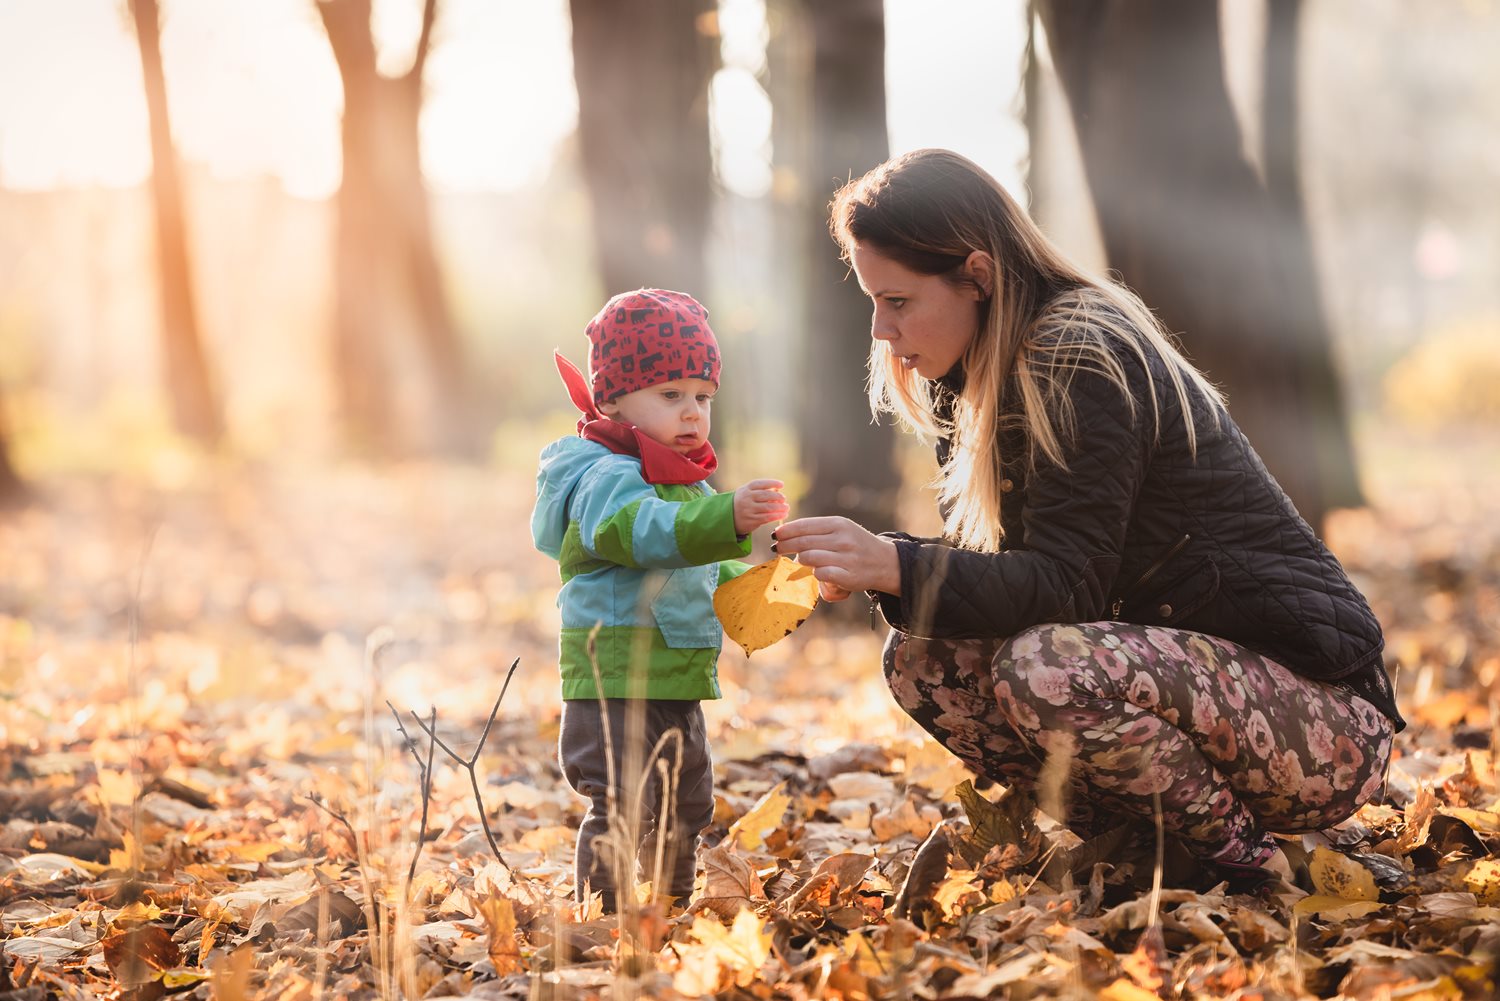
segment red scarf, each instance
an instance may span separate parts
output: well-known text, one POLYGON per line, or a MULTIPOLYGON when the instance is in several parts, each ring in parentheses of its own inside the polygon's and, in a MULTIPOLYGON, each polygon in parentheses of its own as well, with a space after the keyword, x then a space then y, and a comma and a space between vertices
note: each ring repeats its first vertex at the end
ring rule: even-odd
POLYGON ((577 428, 579 436, 603 445, 615 453, 636 457, 641 460, 644 481, 653 484, 692 484, 704 480, 717 469, 717 460, 711 445, 707 442, 690 453, 679 453, 650 438, 633 425, 605 417, 594 404, 591 389, 581 371, 555 349, 554 357, 559 372, 573 402, 582 413, 577 428))

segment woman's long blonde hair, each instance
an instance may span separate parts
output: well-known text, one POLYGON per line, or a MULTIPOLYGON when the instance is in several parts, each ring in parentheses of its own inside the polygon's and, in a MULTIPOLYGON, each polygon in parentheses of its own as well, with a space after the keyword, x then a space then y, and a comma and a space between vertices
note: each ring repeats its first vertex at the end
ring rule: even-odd
MULTIPOLYGON (((1014 377, 1020 412, 1007 421, 1020 427, 1029 443, 1028 468, 1044 461, 1066 467, 1066 451, 1077 429, 1068 389, 1073 374, 1082 369, 1103 375, 1119 387, 1135 415, 1136 403, 1116 351, 1125 347, 1146 367, 1151 353, 1163 360, 1182 413, 1189 446, 1196 454, 1197 436, 1189 385, 1203 395, 1213 427, 1224 404, 1219 392, 1183 357, 1169 334, 1137 296, 1118 282, 1087 275, 1064 257, 993 178, 969 160, 948 150, 924 148, 890 160, 836 192, 829 226, 847 261, 858 243, 920 274, 937 275, 959 287, 981 284, 962 270, 973 251, 983 251, 994 263, 979 328, 960 362, 964 379, 948 419, 940 414, 937 385, 902 367, 880 341, 872 341, 867 389, 873 413, 888 412, 920 436, 948 436, 953 447, 935 482, 940 502, 948 509, 945 530, 961 547, 997 551, 1001 540, 1001 402, 1007 379, 1014 377)), ((1160 401, 1148 379, 1153 424, 1160 435, 1160 401)))

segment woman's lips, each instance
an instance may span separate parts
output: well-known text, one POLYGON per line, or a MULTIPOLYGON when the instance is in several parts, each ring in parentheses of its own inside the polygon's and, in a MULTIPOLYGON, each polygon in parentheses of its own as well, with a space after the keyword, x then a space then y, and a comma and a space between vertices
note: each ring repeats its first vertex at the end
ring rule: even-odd
POLYGON ((899 355, 898 360, 902 366, 909 370, 915 368, 918 356, 914 355, 899 355))

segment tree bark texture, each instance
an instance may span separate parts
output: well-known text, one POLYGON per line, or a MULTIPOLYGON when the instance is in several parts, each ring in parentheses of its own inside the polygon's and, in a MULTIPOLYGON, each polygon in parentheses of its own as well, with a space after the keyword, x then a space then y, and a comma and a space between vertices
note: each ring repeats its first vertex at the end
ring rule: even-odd
POLYGON ((425 65, 436 15, 436 0, 425 0, 420 40, 411 68, 399 77, 381 75, 370 24, 371 0, 319 0, 318 6, 344 86, 342 124, 343 174, 336 202, 334 360, 343 417, 350 443, 374 454, 408 454, 426 451, 461 452, 473 447, 469 391, 463 368, 463 351, 444 290, 434 242, 429 201, 421 169, 419 135, 425 65))
POLYGON ((809 514, 847 516, 876 531, 893 528, 900 477, 895 465, 892 430, 872 425, 862 376, 870 348, 870 305, 828 234, 829 202, 837 188, 883 162, 889 155, 886 120, 884 7, 881 0, 849 0, 830 4, 814 0, 804 5, 813 42, 811 145, 806 222, 808 294, 801 369, 798 374, 804 411, 798 418, 802 464, 811 484, 801 506, 809 514))
POLYGON ((579 102, 579 143, 584 177, 590 195, 598 267, 606 296, 645 286, 674 288, 702 298, 706 293, 705 249, 711 205, 712 171, 707 88, 718 63, 718 33, 712 29, 713 0, 570 0, 574 70, 579 102))
POLYGON ((1199 0, 1042 0, 1039 7, 1074 120, 1109 264, 1181 338, 1189 356, 1225 391, 1236 420, 1307 521, 1318 530, 1329 508, 1358 502, 1346 423, 1310 256, 1298 262, 1281 227, 1300 226, 1306 247, 1305 222, 1279 214, 1265 185, 1247 161, 1224 79, 1218 4, 1199 0))
POLYGON ((142 64, 153 160, 152 182, 156 224, 165 380, 175 427, 182 433, 210 447, 220 439, 224 431, 223 416, 204 353, 195 305, 190 259, 188 253, 184 206, 172 137, 160 45, 160 20, 157 0, 129 0, 142 64))

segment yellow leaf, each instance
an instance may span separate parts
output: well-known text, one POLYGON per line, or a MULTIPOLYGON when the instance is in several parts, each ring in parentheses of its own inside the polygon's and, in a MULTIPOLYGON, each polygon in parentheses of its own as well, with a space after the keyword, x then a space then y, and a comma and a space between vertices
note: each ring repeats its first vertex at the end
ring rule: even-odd
POLYGON ((1500 904, 1500 862, 1493 859, 1481 859, 1475 863, 1472 869, 1464 875, 1464 886, 1474 894, 1480 904, 1489 906, 1500 904))
POLYGON ((516 936, 517 923, 512 902, 507 898, 498 895, 489 897, 480 903, 479 911, 488 929, 488 953, 498 976, 503 977, 520 971, 522 967, 516 936))
POLYGON ((124 871, 138 868, 140 859, 134 836, 131 832, 127 831, 122 834, 122 849, 111 849, 110 854, 109 868, 124 871))
POLYGON ((1002 903, 1016 898, 1018 894, 1015 886, 1007 879, 1002 877, 991 886, 989 897, 993 903, 1002 903))
POLYGON ((983 892, 970 881, 974 873, 950 870, 946 879, 933 891, 932 898, 933 902, 942 909, 944 917, 950 920, 956 918, 963 910, 965 905, 973 898, 983 899, 983 892))
POLYGON ((791 800, 783 791, 785 784, 784 780, 769 790, 740 818, 729 828, 728 836, 744 851, 756 851, 763 845, 766 834, 777 828, 791 800))
POLYGON ((162 911, 158 906, 141 901, 137 901, 120 910, 109 923, 113 925, 122 927, 131 924, 158 920, 162 915, 162 911))
POLYGON ((792 632, 810 615, 818 600, 818 586, 811 568, 784 557, 778 557, 754 567, 717 588, 713 598, 714 610, 728 636, 743 648, 747 656, 758 650, 768 647, 792 632))
POLYGON ((1159 995, 1140 986, 1123 977, 1116 980, 1101 991, 1098 996, 1101 1001, 1159 1001, 1159 995))
POLYGON ((1365 916, 1381 909, 1382 905, 1377 901, 1352 900, 1347 898, 1322 894, 1313 894, 1298 900, 1292 909, 1300 916, 1314 915, 1333 921, 1346 921, 1365 916))
POLYGON ((1372 873, 1357 862, 1327 848, 1317 848, 1309 864, 1309 871, 1318 894, 1343 898, 1347 901, 1378 901, 1379 892, 1372 873))
POLYGON ((769 958, 772 936, 764 931, 762 922, 750 908, 744 908, 737 913, 730 928, 726 929, 718 922, 702 915, 695 917, 690 934, 710 952, 723 968, 733 971, 735 984, 744 988, 753 982, 760 967, 769 958))

